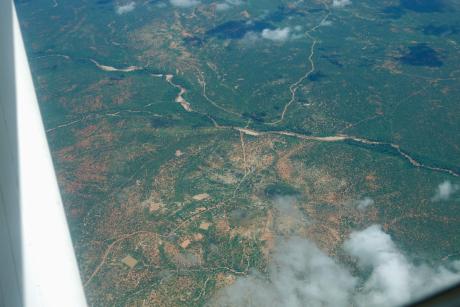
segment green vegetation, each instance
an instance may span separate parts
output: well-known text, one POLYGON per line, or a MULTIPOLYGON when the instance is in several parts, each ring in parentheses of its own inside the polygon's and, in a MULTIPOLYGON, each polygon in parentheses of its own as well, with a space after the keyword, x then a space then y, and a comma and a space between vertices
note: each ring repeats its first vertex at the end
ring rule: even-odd
POLYGON ((89 304, 93 306, 178 306, 204 305, 222 288, 255 270, 266 274, 270 255, 280 236, 290 233, 307 237, 328 253, 342 258, 341 244, 350 231, 379 223, 405 251, 433 264, 458 253, 460 225, 458 214, 458 196, 438 202, 432 201, 436 189, 445 179, 457 184, 460 170, 460 111, 458 11, 460 7, 453 1, 449 10, 419 4, 415 1, 357 1, 343 9, 331 7, 331 1, 290 1, 280 0, 244 1, 225 10, 216 10, 216 2, 202 1, 194 8, 172 7, 169 1, 137 1, 133 12, 116 14, 117 1, 69 1, 65 3, 41 0, 16 2, 56 170, 89 304), (274 204, 279 196, 293 196, 295 203, 282 214, 274 204), (288 29, 288 38, 272 40, 263 35, 263 30, 288 29), (131 269, 119 261, 129 254, 139 262, 131 269), (363 211, 357 203, 368 196, 374 203, 363 211))

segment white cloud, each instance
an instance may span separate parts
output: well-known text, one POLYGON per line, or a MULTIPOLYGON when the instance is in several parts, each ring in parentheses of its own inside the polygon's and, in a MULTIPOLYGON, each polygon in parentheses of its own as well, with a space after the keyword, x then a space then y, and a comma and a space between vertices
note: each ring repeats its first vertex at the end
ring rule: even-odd
POLYGON ((295 27, 294 25, 294 30, 297 31, 301 31, 303 29, 301 25, 296 25, 295 27))
POLYGON ((374 225, 360 232, 355 232, 350 235, 350 239, 345 242, 344 249, 351 255, 358 259, 358 264, 365 268, 372 268, 372 273, 364 285, 363 290, 358 296, 358 300, 372 306, 390 305, 390 306, 406 302, 410 299, 410 290, 411 276, 409 270, 410 266, 406 259, 397 249, 390 236, 382 231, 379 226, 374 225))
POLYGON ((269 280, 258 273, 253 273, 246 277, 240 278, 232 285, 224 289, 217 294, 216 301, 210 305, 221 306, 284 306, 288 307, 313 306, 345 306, 350 300, 352 291, 356 284, 356 280, 350 273, 321 251, 313 243, 298 237, 294 237, 288 240, 280 240, 274 253, 269 269, 269 280))
POLYGON ((348 267, 338 262, 317 248, 314 243, 297 236, 279 239, 270 261, 267 276, 254 271, 245 277, 238 278, 234 284, 220 290, 209 304, 213 306, 278 306, 283 307, 312 306, 388 306, 404 303, 439 288, 460 280, 460 262, 449 263, 449 268, 440 266, 435 268, 425 265, 417 265, 411 262, 397 247, 390 236, 376 224, 361 231, 353 232, 343 246, 345 253, 356 261, 360 274, 353 275, 348 267))
POLYGON ((384 232, 379 225, 373 225, 361 231, 352 233, 349 238, 344 244, 344 250, 350 255, 356 258, 359 266, 363 269, 370 269, 371 273, 365 282, 361 290, 355 297, 358 306, 386 306, 398 305, 431 292, 456 281, 460 280, 460 268, 459 263, 453 263, 452 270, 442 267, 432 268, 426 265, 416 265, 410 262, 407 258, 396 246, 389 235, 384 232))
POLYGON ((297 235, 301 233, 301 232, 309 222, 305 215, 301 211, 296 204, 297 200, 295 196, 276 196, 273 200, 274 204, 273 206, 276 210, 276 214, 275 233, 287 236, 297 235))
POLYGON ((333 7, 338 8, 342 8, 351 4, 351 0, 333 0, 332 5, 333 7))
POLYGON ((432 199, 434 201, 445 201, 450 199, 453 194, 460 190, 460 186, 458 184, 454 184, 447 180, 438 185, 435 194, 432 199))
POLYGON ((243 1, 241 0, 227 0, 224 2, 226 2, 232 5, 237 6, 243 4, 243 1))
POLYGON ((361 199, 357 201, 356 200, 356 205, 359 210, 364 210, 370 206, 374 205, 374 203, 375 203, 373 199, 369 197, 364 197, 366 198, 361 199))
POLYGON ((290 27, 271 29, 266 28, 259 33, 259 32, 250 31, 245 34, 241 41, 244 45, 252 45, 257 42, 258 42, 262 39, 265 39, 277 42, 284 42, 288 40, 296 40, 305 36, 301 33, 303 26, 297 25, 292 28, 290 27))
POLYGON ((216 10, 219 11, 224 11, 230 9, 231 6, 227 3, 225 2, 223 3, 217 3, 216 6, 216 10))
POLYGON ((217 3, 216 6, 216 10, 221 11, 227 10, 234 6, 238 6, 244 3, 240 0, 225 0, 225 1, 221 3, 217 3))
POLYGON ((134 10, 136 5, 135 2, 129 2, 129 3, 122 5, 117 6, 116 9, 116 13, 120 15, 130 12, 134 10))
POLYGON ((331 26, 333 24, 332 21, 328 20, 324 20, 319 24, 322 26, 331 26))
POLYGON ((289 39, 290 34, 290 30, 289 26, 284 28, 278 28, 273 30, 269 29, 264 29, 261 34, 262 38, 263 38, 274 41, 283 42, 289 39))
POLYGON ((240 41, 241 44, 246 45, 251 45, 251 46, 258 42, 261 38, 259 34, 255 32, 252 31, 248 31, 240 41))
POLYGON ((197 0, 170 0, 171 5, 176 6, 176 7, 187 8, 195 6, 199 4, 200 2, 197 0))

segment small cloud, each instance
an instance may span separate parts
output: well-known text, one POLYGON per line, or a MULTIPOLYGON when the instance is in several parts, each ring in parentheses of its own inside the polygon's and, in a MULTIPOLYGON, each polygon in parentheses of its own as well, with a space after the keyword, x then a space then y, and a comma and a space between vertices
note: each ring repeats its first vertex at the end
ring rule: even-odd
POLYGON ((357 201, 356 200, 356 205, 359 210, 364 210, 370 206, 371 206, 375 203, 374 200, 369 197, 364 197, 366 198, 361 199, 357 201))
POLYGON ((289 39, 290 37, 290 30, 289 26, 284 28, 280 28, 272 30, 270 29, 264 29, 261 34, 262 38, 264 38, 270 40, 279 42, 283 42, 289 39))
POLYGON ((309 221, 304 214, 299 209, 296 204, 297 200, 295 196, 276 196, 273 200, 275 212, 277 221, 275 225, 275 230, 277 234, 288 236, 299 234, 304 230, 305 226, 309 224, 309 221))
POLYGON ((291 39, 297 39, 303 36, 300 34, 291 33, 291 27, 286 27, 284 28, 270 29, 266 28, 260 32, 250 31, 245 34, 240 43, 247 45, 251 45, 258 42, 262 39, 265 39, 276 42, 284 42, 291 39))
POLYGON ((225 0, 225 1, 221 3, 217 3, 216 6, 216 10, 220 11, 224 11, 229 9, 234 6, 238 6, 244 3, 240 0, 225 0))
POLYGON ((197 0, 170 0, 171 5, 182 8, 189 8, 198 5, 200 2, 197 0))
POLYGON ((435 194, 432 199, 432 201, 446 201, 450 199, 453 194, 460 190, 460 186, 458 184, 454 184, 447 180, 438 185, 435 194))
POLYGON ((351 5, 351 0, 333 0, 332 6, 336 8, 342 8, 346 6, 351 5))
POLYGON ((259 41, 261 40, 261 38, 259 34, 253 31, 248 31, 241 40, 241 44, 244 45, 253 45, 259 41))
POLYGON ((130 2, 124 5, 120 5, 116 7, 116 12, 119 16, 120 15, 130 12, 134 10, 136 5, 135 2, 130 2))
POLYGON ((296 25, 294 28, 295 31, 301 31, 303 29, 301 25, 296 25))
POLYGON ((241 0, 226 0, 226 2, 232 5, 237 6, 243 4, 243 1, 241 0))
POLYGON ((230 9, 231 6, 227 3, 225 2, 223 3, 217 3, 216 6, 216 10, 219 11, 224 11, 230 9))
POLYGON ((333 24, 332 21, 328 20, 323 20, 320 24, 320 26, 331 26, 333 24))

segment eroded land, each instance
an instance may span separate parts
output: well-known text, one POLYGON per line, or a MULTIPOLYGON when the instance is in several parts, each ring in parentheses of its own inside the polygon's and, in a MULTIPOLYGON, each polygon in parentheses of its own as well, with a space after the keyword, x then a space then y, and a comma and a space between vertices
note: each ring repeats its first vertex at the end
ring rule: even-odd
POLYGON ((279 238, 300 237, 312 241, 326 254, 354 267, 341 248, 350 232, 377 223, 411 257, 441 266, 459 257, 460 223, 458 194, 438 201, 434 196, 439 184, 445 181, 458 188, 460 169, 460 82, 460 26, 455 14, 460 8, 454 1, 434 1, 435 5, 425 5, 423 1, 354 1, 350 6, 336 7, 332 1, 203 1, 189 7, 175 7, 168 1, 135 1, 130 11, 124 2, 104 0, 96 1, 17 1, 18 9, 64 203, 88 300, 91 306, 164 306, 216 304, 215 293, 254 271, 266 274, 279 238))

